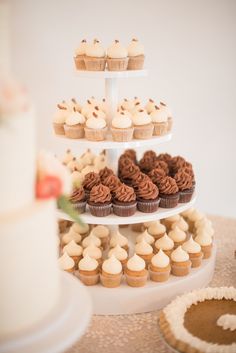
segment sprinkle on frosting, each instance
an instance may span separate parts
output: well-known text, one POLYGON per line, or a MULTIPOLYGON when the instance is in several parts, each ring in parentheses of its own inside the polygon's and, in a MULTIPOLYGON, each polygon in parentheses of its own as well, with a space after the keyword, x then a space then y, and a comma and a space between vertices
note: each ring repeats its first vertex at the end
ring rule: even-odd
POLYGON ((85 248, 92 244, 93 244, 97 247, 100 247, 101 245, 101 240, 92 233, 90 233, 90 235, 84 238, 82 242, 83 247, 85 248))

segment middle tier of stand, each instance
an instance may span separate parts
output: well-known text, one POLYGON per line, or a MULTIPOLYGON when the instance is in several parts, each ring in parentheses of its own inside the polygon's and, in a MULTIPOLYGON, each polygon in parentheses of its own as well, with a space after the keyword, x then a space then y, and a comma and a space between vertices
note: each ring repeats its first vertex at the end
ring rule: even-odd
MULTIPOLYGON (((192 206, 196 200, 196 196, 194 195, 191 201, 187 203, 178 204, 175 208, 163 209, 165 208, 159 208, 157 212, 151 213, 144 213, 137 210, 134 215, 130 217, 120 217, 113 214, 108 215, 110 216, 100 217, 95 217, 88 211, 82 214, 81 215, 82 221, 89 224, 113 225, 126 224, 133 224, 157 220, 169 217, 180 213, 186 210, 192 206)), ((57 215, 59 219, 63 219, 71 221, 73 220, 66 214, 60 210, 58 210, 57 215)))

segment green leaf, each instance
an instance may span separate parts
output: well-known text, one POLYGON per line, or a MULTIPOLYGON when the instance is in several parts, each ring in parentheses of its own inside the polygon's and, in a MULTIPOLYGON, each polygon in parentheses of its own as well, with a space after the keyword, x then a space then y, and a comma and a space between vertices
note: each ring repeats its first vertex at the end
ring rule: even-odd
POLYGON ((73 207, 73 206, 69 200, 65 195, 63 195, 59 197, 57 201, 58 207, 59 208, 65 213, 74 221, 79 224, 82 225, 84 224, 80 217, 78 213, 73 207))

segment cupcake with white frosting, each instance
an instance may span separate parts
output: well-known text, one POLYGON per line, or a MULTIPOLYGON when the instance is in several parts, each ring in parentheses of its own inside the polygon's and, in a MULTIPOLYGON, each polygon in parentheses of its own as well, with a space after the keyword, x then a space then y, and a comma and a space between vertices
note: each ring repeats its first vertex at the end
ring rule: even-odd
POLYGON ((177 219, 177 221, 172 223, 171 225, 171 229, 174 229, 176 225, 177 226, 182 230, 182 231, 187 232, 189 228, 188 224, 181 215, 178 221, 177 219))
POLYGON ((168 235, 174 242, 174 248, 176 248, 181 245, 186 241, 186 237, 187 237, 186 233, 182 230, 176 225, 168 234, 168 235))
POLYGON ((136 254, 133 255, 127 262, 125 270, 125 275, 127 284, 132 287, 141 287, 145 285, 147 281, 148 272, 147 271, 145 267, 146 267, 146 263, 145 262, 141 257, 136 254))
POLYGON ((68 110, 62 105, 58 104, 57 107, 58 108, 55 114, 54 113, 53 122, 54 131, 56 135, 65 135, 65 132, 64 125, 66 121, 68 114, 68 110))
POLYGON ((76 111, 74 111, 70 113, 66 119, 64 127, 66 137, 74 139, 79 139, 84 137, 84 128, 85 120, 84 116, 80 113, 76 111))
POLYGON ((163 224, 164 224, 168 232, 169 231, 172 229, 172 225, 180 220, 180 216, 181 215, 177 214, 166 218, 161 221, 162 223, 163 224))
POLYGON ((113 140, 119 142, 127 142, 132 140, 134 130, 132 120, 128 111, 119 111, 121 112, 117 112, 115 116, 112 120, 111 127, 111 131, 113 140))
POLYGON ((201 250, 203 253, 203 258, 206 259, 210 258, 210 257, 212 253, 212 248, 213 246, 212 239, 211 235, 203 230, 204 231, 199 231, 197 236, 196 236, 194 240, 201 246, 201 250))
POLYGON ((86 119, 88 118, 88 114, 92 111, 93 111, 94 107, 94 105, 90 99, 88 99, 84 105, 83 105, 81 109, 81 113, 86 119))
POLYGON ((120 285, 122 277, 122 265, 120 261, 113 255, 111 255, 111 257, 105 260, 102 265, 102 272, 100 276, 101 282, 104 287, 112 288, 117 287, 120 285))
POLYGON ((75 264, 76 266, 81 259, 82 257, 83 248, 79 245, 73 240, 71 240, 68 244, 64 246, 62 252, 65 253, 65 252, 74 260, 75 264))
POLYGON ((184 251, 180 245, 179 247, 174 250, 171 254, 170 259, 171 257, 171 273, 176 276, 185 276, 189 274, 191 266, 191 262, 189 259, 189 255, 185 250, 184 251))
POLYGON ((102 263, 102 252, 100 248, 95 245, 96 244, 91 243, 90 245, 83 250, 83 256, 84 258, 87 254, 88 255, 92 258, 97 260, 100 266, 102 263))
POLYGON ((183 250, 187 251, 187 252, 189 255, 191 263, 192 268, 195 268, 200 266, 202 261, 203 255, 202 250, 201 252, 201 247, 197 242, 193 240, 192 236, 190 236, 189 240, 186 241, 182 246, 183 250))
POLYGON ((74 158, 68 162, 67 167, 70 171, 70 172, 77 171, 81 171, 83 168, 83 163, 82 165, 81 161, 77 160, 76 157, 72 157, 74 158))
POLYGON ((143 239, 135 245, 135 253, 139 256, 145 261, 146 265, 147 268, 153 256, 153 250, 152 246, 145 241, 145 239, 143 239))
POLYGON ((152 257, 151 262, 149 266, 150 279, 155 282, 163 282, 168 280, 170 275, 171 268, 170 264, 170 260, 168 256, 160 249, 157 254, 156 254, 152 257))
POLYGON ((62 236, 62 244, 66 245, 67 244, 71 241, 73 240, 77 244, 79 244, 81 242, 82 236, 78 233, 73 230, 75 229, 70 228, 69 231, 62 236))
POLYGON ((81 235, 82 237, 83 238, 89 234, 89 229, 90 229, 88 224, 84 223, 73 223, 73 225, 71 227, 72 230, 77 233, 81 235))
POLYGON ((124 236, 117 230, 112 236, 110 240, 110 247, 112 248, 116 246, 117 245, 119 245, 127 251, 129 250, 128 239, 124 236))
POLYGON ((150 114, 151 119, 154 126, 154 130, 153 134, 156 136, 162 136, 166 134, 167 133, 168 123, 168 119, 166 111, 161 109, 157 106, 155 106, 155 108, 150 114))
POLYGON ((150 117, 145 110, 141 109, 135 113, 132 118, 134 127, 134 138, 139 139, 148 139, 152 137, 154 127, 153 125, 150 117))
POLYGON ((163 236, 157 240, 156 241, 154 247, 154 252, 158 252, 161 248, 167 256, 170 256, 174 248, 174 242, 165 232, 164 236, 163 236))
POLYGON ((86 69, 84 60, 86 53, 87 43, 86 39, 83 39, 77 49, 76 49, 74 58, 75 64, 77 70, 84 70, 86 69))
POLYGON ((90 234, 92 234, 101 240, 101 245, 104 250, 106 250, 108 246, 110 238, 109 233, 110 235, 110 231, 109 228, 103 225, 96 225, 92 230, 90 234))
POLYGON ((105 70, 106 60, 106 55, 105 50, 98 39, 94 39, 93 43, 89 44, 87 44, 86 49, 84 60, 85 64, 86 70, 93 71, 103 71, 105 70))
POLYGON ((120 261, 123 267, 124 267, 127 262, 128 258, 128 254, 126 250, 119 245, 117 244, 113 249, 112 247, 108 253, 108 257, 110 258, 113 255, 120 261))
POLYGON ((153 113, 151 112, 155 110, 155 108, 156 104, 154 100, 150 98, 149 99, 147 103, 146 102, 145 108, 148 114, 153 113))
POLYGON ((88 286, 94 285, 98 283, 99 281, 99 265, 97 260, 93 258, 91 258, 87 253, 84 258, 79 261, 78 268, 78 272, 79 272, 78 276, 83 283, 88 286))
POLYGON ((93 112, 92 116, 86 121, 86 125, 84 129, 85 131, 85 136, 88 140, 93 141, 101 141, 105 140, 106 135, 107 131, 107 124, 105 119, 101 117, 99 118, 97 113, 93 112))
POLYGON ((58 264, 60 269, 67 272, 72 273, 74 272, 75 268, 75 263, 73 259, 68 255, 66 251, 65 251, 62 256, 58 259, 58 264))
POLYGON ((129 59, 128 66, 128 70, 139 70, 143 69, 144 61, 145 58, 144 53, 144 48, 142 44, 135 38, 133 38, 127 49, 128 49, 128 55, 129 59))
POLYGON ((156 221, 156 222, 151 224, 148 228, 148 230, 147 230, 150 235, 154 237, 155 241, 156 240, 162 237, 166 232, 166 228, 162 223, 161 225, 160 221, 156 221))
POLYGON ((85 248, 92 244, 96 246, 96 247, 100 247, 101 245, 101 240, 91 232, 88 236, 84 238, 82 242, 82 246, 85 248))
POLYGON ((142 241, 143 240, 145 240, 148 244, 153 245, 155 241, 155 238, 151 235, 150 234, 147 230, 147 228, 144 232, 137 236, 136 241, 136 243, 138 243, 142 241))
POLYGON ((123 71, 127 70, 129 58, 128 57, 128 52, 126 48, 122 45, 120 44, 119 40, 115 40, 113 44, 108 48, 107 53, 107 67, 109 71, 123 71))
POLYGON ((167 116, 167 124, 168 122, 167 128, 167 132, 170 132, 172 129, 173 123, 173 119, 172 114, 169 108, 166 103, 162 102, 161 101, 159 106, 162 111, 166 112, 167 116))

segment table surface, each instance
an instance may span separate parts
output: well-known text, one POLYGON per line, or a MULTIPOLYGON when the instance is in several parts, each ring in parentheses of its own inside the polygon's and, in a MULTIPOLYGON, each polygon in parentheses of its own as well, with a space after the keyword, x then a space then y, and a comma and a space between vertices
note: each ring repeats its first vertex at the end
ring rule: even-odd
MULTIPOLYGON (((117 353, 122 351, 122 353, 169 353, 172 351, 167 348, 161 337, 157 326, 157 322, 159 311, 149 312, 149 313, 130 315, 108 316, 94 316, 90 325, 86 333, 81 340, 72 347, 67 353, 117 353)), ((236 261, 234 252, 236 251, 236 219, 229 219, 217 216, 209 216, 213 223, 215 231, 215 238, 217 246, 217 258, 215 272, 212 282, 209 284, 212 286, 236 286, 236 261)))

